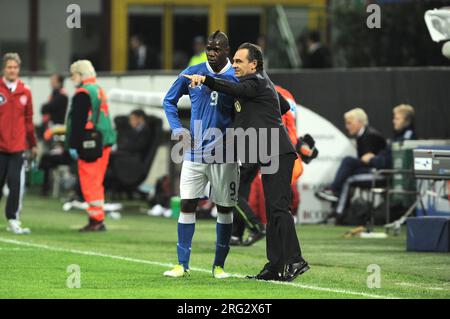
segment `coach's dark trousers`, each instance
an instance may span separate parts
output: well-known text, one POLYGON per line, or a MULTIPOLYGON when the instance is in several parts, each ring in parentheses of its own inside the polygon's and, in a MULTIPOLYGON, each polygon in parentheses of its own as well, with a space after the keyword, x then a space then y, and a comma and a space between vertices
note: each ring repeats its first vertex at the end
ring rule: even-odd
POLYGON ((18 214, 20 202, 21 182, 21 172, 23 165, 23 152, 11 153, 4 153, 0 152, 0 200, 3 194, 3 188, 6 182, 8 186, 9 190, 9 195, 7 200, 6 209, 6 217, 8 220, 13 219, 18 219, 18 214))
MULTIPOLYGON (((262 180, 265 198, 266 216, 267 216, 266 237, 267 257, 269 261, 268 267, 271 271, 280 272, 285 264, 290 264, 302 261, 301 251, 299 241, 297 236, 293 217, 289 209, 292 198, 291 182, 294 163, 296 159, 296 155, 292 153, 288 154, 279 155, 279 168, 277 172, 273 174, 262 174, 262 180)), ((254 170, 249 169, 245 171, 247 174, 241 175, 242 190, 240 184, 240 195, 247 196, 250 190, 250 184, 256 174, 254 170), (246 178, 251 182, 249 184, 246 178)))
POLYGON ((233 231, 232 235, 236 237, 242 237, 244 234, 246 226, 253 232, 258 232, 262 230, 263 226, 260 220, 255 214, 249 205, 248 202, 251 186, 251 185, 259 170, 259 164, 243 164, 240 169, 240 178, 238 204, 233 210, 234 215, 233 222, 233 231))

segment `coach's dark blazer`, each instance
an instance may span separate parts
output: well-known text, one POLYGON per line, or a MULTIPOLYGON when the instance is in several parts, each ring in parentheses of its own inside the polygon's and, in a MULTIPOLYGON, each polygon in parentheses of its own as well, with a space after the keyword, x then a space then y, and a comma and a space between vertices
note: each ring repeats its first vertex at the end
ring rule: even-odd
MULTIPOLYGON (((266 142, 266 148, 269 152, 262 152, 270 155, 268 156, 258 156, 258 162, 267 163, 271 157, 296 152, 288 136, 288 134, 281 120, 280 103, 277 93, 272 82, 264 71, 261 71, 241 78, 239 83, 230 82, 225 80, 211 77, 207 75, 204 84, 213 90, 227 94, 236 98, 233 127, 245 129, 254 128, 260 133, 264 128, 269 133, 266 142), (279 133, 278 142, 278 150, 270 145, 271 138, 270 131, 273 128, 277 128, 279 133)), ((242 163, 247 163, 249 159, 248 154, 248 143, 246 143, 246 149, 244 154, 238 152, 238 156, 242 163)), ((259 155, 260 135, 258 133, 257 141, 251 141, 258 146, 259 155)))

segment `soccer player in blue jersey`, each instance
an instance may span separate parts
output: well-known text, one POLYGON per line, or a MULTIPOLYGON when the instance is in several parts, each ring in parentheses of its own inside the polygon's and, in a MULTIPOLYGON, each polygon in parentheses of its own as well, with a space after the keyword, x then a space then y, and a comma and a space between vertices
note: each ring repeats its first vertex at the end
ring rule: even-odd
POLYGON ((229 243, 231 238, 233 217, 232 210, 237 203, 239 179, 239 168, 234 159, 230 159, 225 153, 225 129, 231 127, 234 99, 224 94, 212 91, 205 86, 190 88, 190 81, 182 74, 203 74, 238 82, 231 64, 228 58, 229 52, 229 44, 227 36, 223 32, 217 31, 209 36, 206 48, 207 62, 189 67, 180 74, 167 93, 163 103, 164 109, 174 137, 180 137, 191 145, 184 155, 180 180, 181 211, 178 221, 178 241, 177 245, 178 263, 174 268, 165 272, 164 276, 175 277, 181 277, 189 274, 189 264, 192 239, 194 234, 196 217, 195 212, 199 199, 204 197, 206 187, 209 181, 211 190, 210 198, 216 205, 218 209, 216 232, 217 236, 216 245, 216 251, 212 271, 214 277, 220 279, 230 277, 224 270, 225 261, 229 251, 229 243), (177 104, 182 95, 189 95, 191 102, 191 109, 190 130, 184 129, 178 115, 177 104), (218 160, 217 153, 218 149, 223 153, 222 160, 218 160), (220 134, 207 134, 212 130, 220 134))

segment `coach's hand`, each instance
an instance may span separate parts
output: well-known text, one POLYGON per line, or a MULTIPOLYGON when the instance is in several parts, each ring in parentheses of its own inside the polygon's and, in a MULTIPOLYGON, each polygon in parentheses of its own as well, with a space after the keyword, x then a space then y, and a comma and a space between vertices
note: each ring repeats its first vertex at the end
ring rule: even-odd
POLYGON ((191 81, 190 87, 194 88, 202 84, 205 80, 205 76, 199 75, 198 74, 190 75, 183 74, 183 76, 191 81))

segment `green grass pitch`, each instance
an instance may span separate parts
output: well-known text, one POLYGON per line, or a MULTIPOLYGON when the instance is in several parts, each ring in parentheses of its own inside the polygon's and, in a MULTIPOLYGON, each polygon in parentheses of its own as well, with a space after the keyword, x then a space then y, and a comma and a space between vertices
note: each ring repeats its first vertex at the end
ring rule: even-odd
MULTIPOLYGON (((304 255, 311 265, 311 270, 291 283, 258 282, 245 279, 241 275, 254 274, 265 264, 265 244, 263 240, 252 247, 232 247, 225 269, 236 276, 225 280, 212 279, 210 270, 214 255, 215 221, 198 220, 192 249, 190 278, 166 278, 161 275, 176 259, 176 220, 150 217, 139 211, 135 203, 126 204, 122 220, 107 220, 108 232, 81 234, 76 231, 87 221, 86 214, 80 211, 63 212, 59 201, 27 195, 22 215, 24 226, 32 228, 32 235, 18 236, 6 232, 4 218, 0 223, 0 298, 230 298, 234 299, 253 298, 293 298, 297 299, 318 298, 450 298, 450 254, 420 253, 409 253, 405 251, 405 232, 403 228, 401 236, 384 239, 345 239, 341 236, 350 227, 316 226, 297 226, 304 255), (81 288, 68 289, 66 283, 68 276, 67 267, 73 264, 80 266, 81 288), (372 263, 380 266, 380 288, 368 288, 367 279, 371 274, 367 269, 372 263)), ((1 206, 3 213, 4 199, 1 206)))

